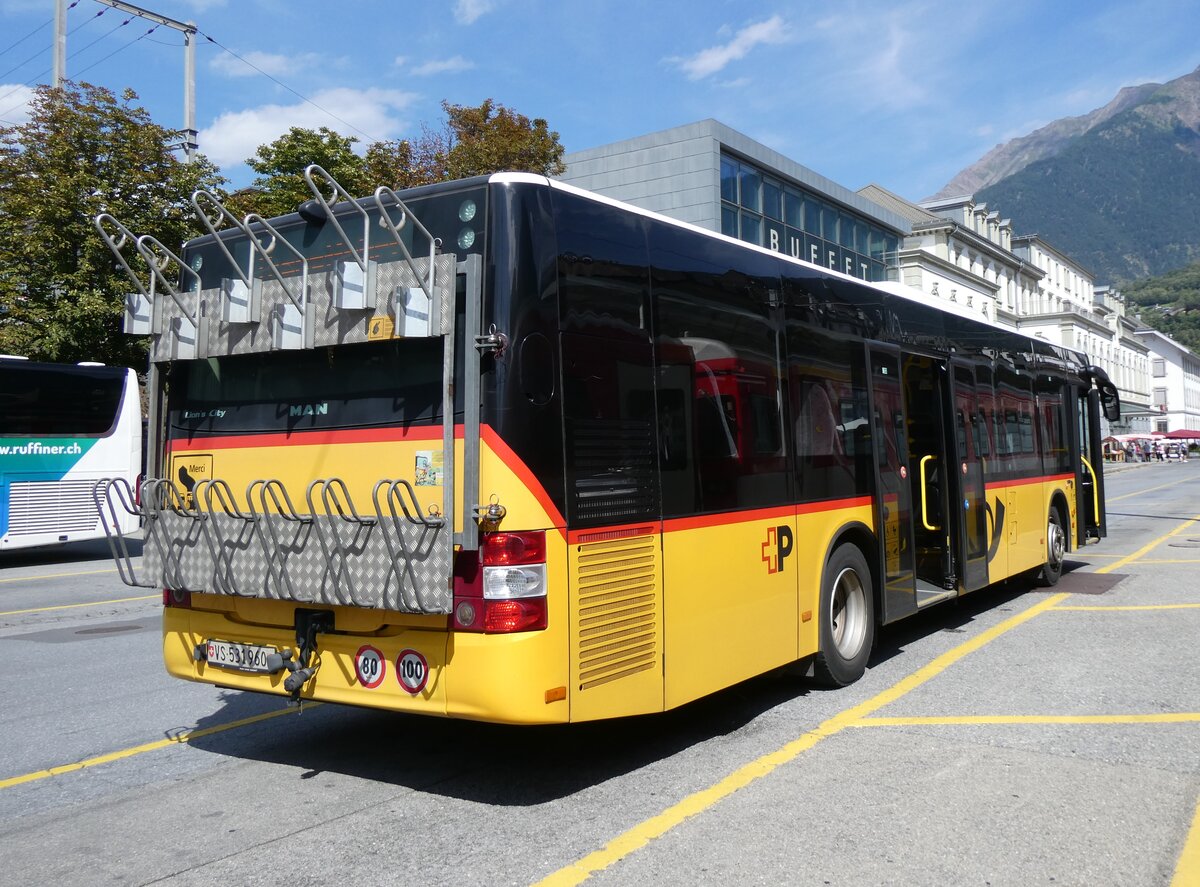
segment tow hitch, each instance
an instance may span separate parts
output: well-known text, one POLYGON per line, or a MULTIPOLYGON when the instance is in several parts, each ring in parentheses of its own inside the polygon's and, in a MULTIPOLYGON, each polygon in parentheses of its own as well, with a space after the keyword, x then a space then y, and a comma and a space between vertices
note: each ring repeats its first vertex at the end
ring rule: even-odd
POLYGON ((303 687, 314 675, 319 668, 319 659, 317 645, 317 635, 334 631, 334 613, 327 611, 297 609, 295 613, 295 625, 297 645, 299 649, 299 661, 293 660, 288 655, 280 654, 280 666, 291 672, 283 683, 284 688, 291 696, 293 702, 300 704, 300 693, 303 687))

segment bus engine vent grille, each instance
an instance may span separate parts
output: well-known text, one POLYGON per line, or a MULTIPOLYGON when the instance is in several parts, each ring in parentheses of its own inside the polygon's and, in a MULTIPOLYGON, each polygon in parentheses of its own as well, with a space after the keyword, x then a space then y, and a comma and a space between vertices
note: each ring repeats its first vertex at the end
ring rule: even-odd
POLYGON ((16 482, 10 484, 9 511, 9 535, 61 534, 88 531, 96 528, 99 517, 92 495, 95 480, 76 480, 72 481, 16 482))
POLYGON ((654 668, 659 661, 658 580, 657 535, 650 534, 578 545, 576 565, 576 581, 578 608, 578 660, 579 690, 585 690, 654 668))
POLYGON ((567 422, 569 456, 573 471, 571 495, 572 522, 577 525, 611 524, 618 521, 644 519, 655 515, 658 506, 656 459, 652 426, 646 421, 614 419, 572 419, 567 422))

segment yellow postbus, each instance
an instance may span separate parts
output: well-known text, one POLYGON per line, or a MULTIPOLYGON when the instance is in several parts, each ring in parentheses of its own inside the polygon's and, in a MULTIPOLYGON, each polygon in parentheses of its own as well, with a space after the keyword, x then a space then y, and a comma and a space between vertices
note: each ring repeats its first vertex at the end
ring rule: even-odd
POLYGON ((1020 573, 1056 582, 1067 552, 1105 535, 1100 418, 1117 410, 1114 386, 1081 355, 937 305, 897 285, 871 284, 530 174, 504 174, 355 199, 314 166, 305 173, 315 198, 282 219, 238 218, 204 192, 192 199, 211 233, 175 252, 103 215, 96 225, 136 283, 126 324, 151 335, 150 477, 137 492, 113 482, 102 490, 114 511, 137 510, 144 520, 143 560, 134 563, 121 536, 113 541, 127 581, 163 589, 163 654, 170 674, 229 688, 417 713, 512 723, 571 722, 667 710, 788 663, 806 663, 818 680, 841 686, 861 677, 880 626, 1020 573))

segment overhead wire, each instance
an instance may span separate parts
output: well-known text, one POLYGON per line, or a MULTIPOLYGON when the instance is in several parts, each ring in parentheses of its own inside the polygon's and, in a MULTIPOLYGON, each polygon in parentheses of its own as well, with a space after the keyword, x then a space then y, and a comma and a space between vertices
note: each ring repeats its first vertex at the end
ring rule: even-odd
POLYGON ((222 44, 210 35, 198 29, 197 34, 204 37, 208 41, 241 62, 313 107, 358 133, 368 140, 378 141, 378 139, 360 128, 340 117, 276 78, 222 44))
POLYGON ((53 19, 49 19, 44 22, 22 37, 2 50, 0 50, 0 56, 4 55, 15 48, 41 30, 47 27, 52 23, 53 19))
MULTIPOLYGON (((121 52, 125 51, 138 42, 146 38, 161 26, 155 23, 151 28, 136 38, 119 47, 81 70, 77 73, 82 74, 94 68, 121 52)), ((149 41, 152 42, 161 42, 159 41, 149 41)))

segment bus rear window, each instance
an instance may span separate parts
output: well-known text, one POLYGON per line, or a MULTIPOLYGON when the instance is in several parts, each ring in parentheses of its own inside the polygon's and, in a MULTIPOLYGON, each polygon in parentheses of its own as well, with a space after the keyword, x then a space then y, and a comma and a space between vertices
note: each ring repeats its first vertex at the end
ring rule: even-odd
POLYGON ((193 434, 264 433, 327 429, 344 429, 432 423, 441 419, 442 344, 440 339, 410 339, 301 351, 283 351, 230 356, 177 364, 171 372, 168 405, 172 437, 193 434))
POLYGON ((0 437, 66 436, 100 437, 109 434, 116 421, 121 403, 126 370, 119 368, 52 366, 6 360, 0 368, 0 437))

